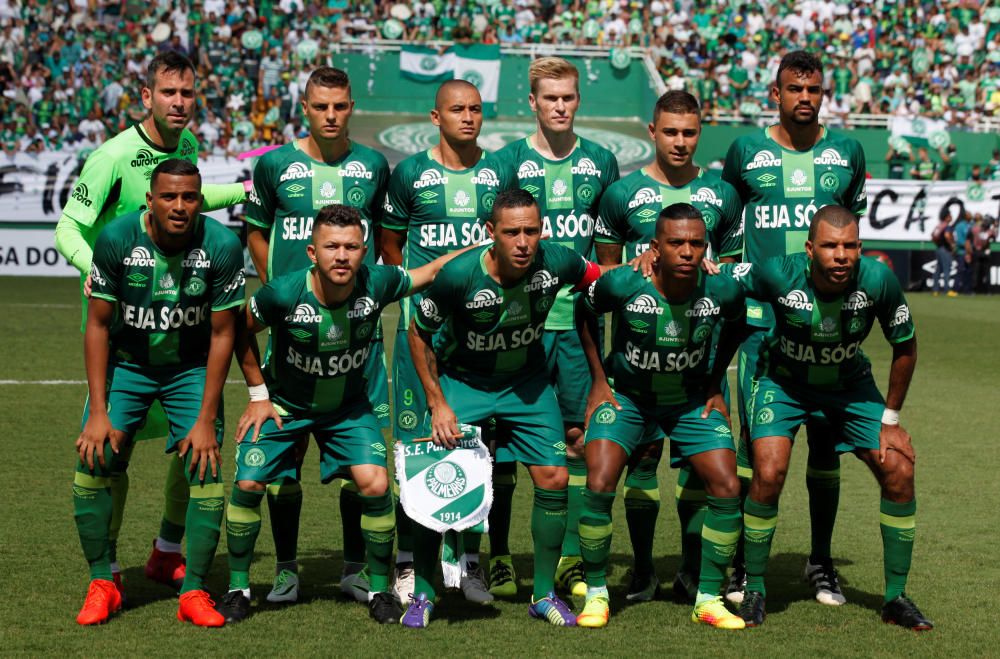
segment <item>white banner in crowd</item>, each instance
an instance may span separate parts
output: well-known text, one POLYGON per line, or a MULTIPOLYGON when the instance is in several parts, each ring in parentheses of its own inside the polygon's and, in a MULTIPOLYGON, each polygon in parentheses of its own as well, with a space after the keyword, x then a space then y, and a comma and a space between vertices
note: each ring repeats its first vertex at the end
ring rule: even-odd
MULTIPOLYGON (((20 155, 11 163, 0 166, 0 275, 29 275, 62 276, 73 274, 74 270, 60 258, 56 258, 53 233, 54 228, 79 173, 80 165, 75 154, 44 153, 37 156, 20 155)), ((949 212, 954 219, 961 210, 1000 217, 1000 182, 937 182, 873 179, 867 182, 868 211, 861 223, 861 237, 867 241, 927 241, 942 212, 949 212)), ((206 183, 226 183, 244 180, 252 174, 250 162, 220 157, 205 158, 198 164, 206 183)), ((236 224, 235 214, 242 208, 235 208, 210 213, 213 217, 228 224, 236 224)), ((810 217, 814 210, 806 208, 805 216, 810 217)), ((797 220, 791 215, 788 221, 794 224, 797 220)))

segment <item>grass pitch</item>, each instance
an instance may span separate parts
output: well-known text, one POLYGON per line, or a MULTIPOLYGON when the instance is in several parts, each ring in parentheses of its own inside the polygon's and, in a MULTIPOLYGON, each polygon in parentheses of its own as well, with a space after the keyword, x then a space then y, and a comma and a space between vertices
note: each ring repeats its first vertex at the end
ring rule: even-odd
MULTIPOLYGON (((80 656, 149 655, 311 656, 316 655, 408 655, 764 656, 998 656, 994 595, 1000 577, 995 556, 998 455, 990 429, 1000 425, 995 366, 1000 358, 1000 298, 934 298, 922 293, 909 297, 920 340, 918 369, 902 418, 915 439, 918 455, 918 532, 909 592, 938 628, 922 636, 880 623, 878 615, 883 585, 876 485, 862 464, 849 456, 842 459, 843 487, 834 551, 849 604, 837 609, 816 604, 800 578, 809 543, 803 445, 796 451, 781 510, 769 578, 768 620, 762 628, 729 634, 690 623, 688 607, 665 600, 625 607, 625 572, 631 562, 621 503, 616 504, 611 586, 613 617, 606 630, 556 629, 527 617, 531 546, 529 534, 530 480, 522 469, 511 539, 521 585, 517 602, 472 608, 458 594, 444 594, 431 627, 423 632, 374 625, 365 608, 340 596, 337 584, 342 560, 336 490, 319 484, 315 446, 310 451, 304 472, 305 496, 299 552, 303 585, 301 604, 279 609, 262 602, 273 575, 273 547, 266 521, 253 570, 254 616, 243 624, 220 630, 203 630, 175 621, 176 600, 169 590, 145 580, 141 571, 158 528, 167 459, 156 442, 138 446, 130 468, 131 488, 119 550, 129 601, 126 611, 101 628, 80 628, 73 620, 86 592, 87 574, 73 523, 70 486, 74 459, 73 447, 86 391, 76 282, 62 279, 0 278, 0 431, 6 451, 2 480, 8 484, 0 529, 0 558, 5 581, 0 606, 0 650, 3 654, 80 656)), ((677 524, 672 499, 675 476, 664 465, 661 469, 662 508, 656 548, 658 576, 669 585, 678 564, 677 524)), ((889 349, 877 334, 866 344, 880 383, 886 383, 889 349)), ((228 585, 224 533, 208 587, 219 596, 228 585)), ((231 430, 246 401, 245 386, 226 386, 227 423, 231 430)), ((232 480, 232 436, 225 445, 225 477, 232 480)), ((386 313, 390 337, 395 323, 394 310, 386 313)))

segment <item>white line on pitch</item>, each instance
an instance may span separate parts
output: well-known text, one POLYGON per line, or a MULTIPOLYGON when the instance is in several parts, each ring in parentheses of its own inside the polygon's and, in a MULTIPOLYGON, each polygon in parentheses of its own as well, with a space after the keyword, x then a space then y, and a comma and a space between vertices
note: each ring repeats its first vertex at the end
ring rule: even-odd
POLYGON ((76 304, 39 303, 4 303, 0 305, 1 306, 37 308, 62 309, 78 309, 80 305, 76 304))

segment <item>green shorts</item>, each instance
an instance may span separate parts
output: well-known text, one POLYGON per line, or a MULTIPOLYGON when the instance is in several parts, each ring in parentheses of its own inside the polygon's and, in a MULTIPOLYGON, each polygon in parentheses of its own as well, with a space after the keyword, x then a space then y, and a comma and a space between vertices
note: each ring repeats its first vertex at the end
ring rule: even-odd
POLYGON ((549 330, 544 333, 543 344, 545 350, 547 367, 559 404, 564 423, 583 425, 590 380, 590 370, 576 330, 549 330))
MULTIPOLYGON (((492 417, 496 422, 496 442, 495 461, 499 463, 520 462, 526 465, 566 466, 566 451, 563 422, 554 390, 543 372, 511 386, 496 390, 482 390, 447 374, 441 374, 440 381, 445 398, 460 422, 483 427, 485 432, 492 417)), ((421 436, 430 435, 430 414, 425 413, 421 436)))
POLYGON ((256 442, 252 442, 252 427, 236 449, 236 481, 245 480, 269 483, 284 478, 298 480, 294 446, 311 433, 315 438, 321 454, 320 472, 323 484, 340 477, 350 479, 350 466, 368 464, 386 467, 386 448, 377 419, 367 400, 348 409, 325 415, 309 416, 291 414, 274 404, 282 418, 283 428, 279 429, 273 420, 266 421, 256 442))
MULTIPOLYGON (((167 439, 166 452, 174 452, 196 422, 201 409, 206 373, 206 366, 141 366, 125 362, 110 362, 107 371, 107 408, 112 427, 125 433, 130 444, 134 440, 138 431, 143 428, 151 409, 157 401, 166 413, 167 425, 166 433, 167 439)), ((217 441, 222 444, 224 434, 223 405, 220 398, 219 411, 215 422, 217 441)), ((89 404, 84 411, 81 427, 86 424, 89 414, 89 404)))
POLYGON ((641 407, 624 393, 616 392, 615 396, 622 409, 617 411, 610 403, 601 404, 592 414, 586 434, 585 443, 597 440, 609 440, 621 446, 629 456, 642 445, 657 441, 665 436, 670 437, 670 458, 672 467, 678 467, 686 463, 691 456, 716 449, 726 449, 735 451, 734 439, 725 417, 714 410, 706 420, 701 418, 704 402, 693 400, 681 405, 650 407, 641 407))
MULTIPOLYGON (((642 443, 650 443, 664 437, 663 433, 660 429, 658 425, 654 424, 647 429, 647 436, 644 437, 642 443)), ((730 389, 728 381, 728 377, 723 377, 721 384, 721 389, 727 409, 731 407, 731 398, 730 389)))
POLYGON ((408 333, 400 330, 396 335, 393 356, 393 384, 392 391, 395 438, 402 440, 411 440, 421 436, 421 421, 427 408, 424 390, 414 367, 407 339, 408 333))
POLYGON ((386 366, 384 340, 379 336, 372 341, 370 354, 365 365, 364 374, 367 381, 367 395, 371 403, 373 411, 381 428, 390 428, 391 422, 388 375, 386 366))
POLYGON ((793 439, 799 428, 812 415, 821 412, 836 431, 837 441, 836 452, 843 453, 858 450, 878 449, 882 414, 885 408, 885 402, 874 381, 870 375, 860 380, 852 389, 840 391, 823 390, 800 386, 786 380, 780 380, 765 375, 760 377, 753 403, 754 415, 750 436, 752 441, 764 437, 778 436, 793 439))

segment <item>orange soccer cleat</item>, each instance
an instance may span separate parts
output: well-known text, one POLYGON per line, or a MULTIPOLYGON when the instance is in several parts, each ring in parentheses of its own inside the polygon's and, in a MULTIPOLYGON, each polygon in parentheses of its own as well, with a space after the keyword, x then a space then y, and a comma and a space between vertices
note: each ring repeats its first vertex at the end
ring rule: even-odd
POLYGON ((215 605, 206 591, 200 590, 194 590, 180 595, 177 619, 183 622, 190 622, 197 626, 208 627, 222 627, 225 623, 225 617, 214 609, 215 605))
POLYGON ((171 587, 176 590, 180 590, 186 574, 185 560, 182 554, 171 552, 164 552, 157 549, 154 540, 153 549, 145 567, 145 576, 151 580, 171 587))
POLYGON ((110 615, 121 609, 122 599, 113 581, 102 579, 93 579, 90 584, 85 602, 76 619, 79 624, 84 625, 100 624, 106 622, 110 615))

